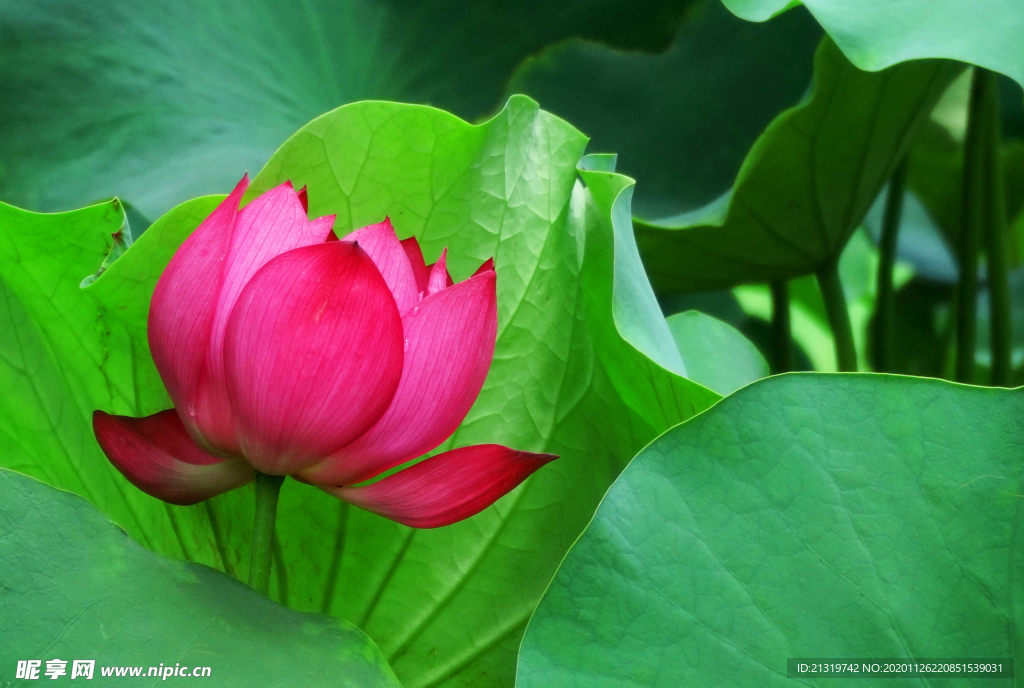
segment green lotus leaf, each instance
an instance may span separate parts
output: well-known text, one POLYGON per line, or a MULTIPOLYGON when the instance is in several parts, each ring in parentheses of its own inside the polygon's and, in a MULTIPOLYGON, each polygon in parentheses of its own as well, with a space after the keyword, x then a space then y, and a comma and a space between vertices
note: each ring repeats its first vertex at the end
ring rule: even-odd
POLYGON ((200 678, 211 685, 312 686, 355 688, 401 688, 373 641, 350 624, 328 616, 292 612, 224 574, 208 567, 159 556, 141 547, 81 497, 51 487, 13 471, 0 469, 0 605, 5 610, 0 624, 5 680, 13 677, 17 661, 37 660, 41 679, 51 659, 64 660, 63 675, 52 680, 98 679, 104 686, 117 679, 117 669, 139 670, 141 676, 200 678), (92 675, 74 676, 75 660, 93 660, 92 675), (209 674, 193 674, 207 667, 209 674))
POLYGON ((668 316, 667 321, 690 378, 723 395, 728 395, 736 390, 769 374, 767 363, 755 345, 733 326, 699 311, 690 310, 668 316))
MULTIPOLYGON (((931 379, 875 375, 792 374, 768 378, 742 389, 703 414, 665 433, 637 456, 607 493, 591 524, 569 552, 530 623, 519 659, 517 687, 643 688, 710 685, 738 688, 794 685, 787 675, 787 658, 1013 658, 1020 643, 1022 580, 1016 573, 1024 562, 1021 528, 1024 391, 969 387, 931 379)), ((935 678, 934 686, 959 683, 1011 686, 1013 679, 935 678)), ((911 686, 932 681, 889 676, 886 685, 911 686)), ((833 685, 831 680, 811 679, 807 685, 833 685)))

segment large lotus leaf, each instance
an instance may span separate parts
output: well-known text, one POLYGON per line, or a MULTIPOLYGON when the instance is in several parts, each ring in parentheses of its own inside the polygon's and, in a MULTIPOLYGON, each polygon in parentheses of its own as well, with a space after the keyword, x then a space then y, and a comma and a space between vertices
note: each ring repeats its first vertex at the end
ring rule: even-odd
POLYGON ((703 0, 688 12, 669 49, 660 55, 648 55, 615 49, 578 39, 554 45, 529 59, 517 70, 508 88, 508 93, 525 93, 538 100, 542 107, 572 122, 592 138, 591 149, 617 152, 621 171, 640 180, 634 201, 634 215, 646 218, 666 217, 703 206, 730 189, 745 155, 762 131, 778 113, 799 101, 810 84, 813 54, 822 32, 806 11, 799 9, 760 26, 734 17, 716 0, 703 0))
MULTIPOLYGON (((1024 392, 970 387, 934 380, 893 376, 793 374, 762 380, 737 392, 704 414, 668 431, 636 457, 608 492, 588 529, 567 555, 528 628, 519 661, 518 688, 722 686, 736 688, 794 685, 787 675, 787 658, 1014 657, 1021 641, 1024 547, 1021 525, 1024 392)), ((884 685, 983 685, 966 677, 929 680, 888 677, 884 685)), ((1011 686, 1012 679, 982 679, 985 685, 1011 686)), ((838 685, 846 683, 810 679, 806 685, 838 685)))
MULTIPOLYGON (((496 118, 477 126, 430 107, 374 102, 351 104, 318 118, 289 140, 253 182, 260 190, 287 178, 308 186, 312 214, 336 213, 339 232, 390 216, 402 235, 418 235, 430 259, 447 246, 453 275, 462 280, 487 257, 495 255, 498 275, 499 334, 494 364, 477 404, 446 447, 486 441, 562 455, 489 510, 453 527, 416 532, 344 504, 309 486, 287 480, 282 494, 272 595, 294 609, 327 613, 357 623, 377 642, 405 686, 511 685, 517 647, 528 617, 567 548, 587 523, 600 497, 631 455, 666 428, 710 406, 718 395, 673 373, 685 370, 640 265, 629 224, 632 181, 609 171, 609 158, 589 160, 578 182, 576 166, 587 139, 525 98, 515 98, 496 118)), ((169 405, 146 348, 145 322, 152 287, 172 253, 218 199, 201 198, 179 206, 159 220, 85 290, 77 285, 100 264, 120 219, 107 205, 54 217, 7 209, 0 247, 21 260, 0 259, 0 272, 15 336, 0 363, 16 394, 0 396, 4 420, 33 413, 34 423, 5 423, 0 461, 19 456, 18 469, 84 495, 138 540, 155 551, 186 557, 238 575, 244 574, 253 505, 251 488, 237 490, 195 507, 170 507, 137 491, 111 469, 92 439, 87 418, 94 408, 142 416, 169 405)))
POLYGON ((110 468, 93 438, 89 419, 94 408, 116 407, 127 413, 141 413, 168 403, 148 355, 144 337, 141 343, 87 291, 78 287, 84 278, 96 272, 125 222, 123 208, 115 201, 76 211, 50 215, 36 214, 0 204, 0 389, 0 463, 86 497, 148 548, 220 566, 208 527, 207 508, 185 510, 166 507, 142 495, 110 468))
POLYGON ((131 201, 150 220, 188 198, 229 188, 242 168, 257 171, 284 140, 313 117, 345 103, 371 98, 430 103, 473 119, 498 109, 508 76, 525 57, 560 39, 580 35, 629 48, 655 49, 669 43, 687 0, 587 0, 567 6, 525 1, 483 4, 466 0, 418 3, 407 0, 311 0, 297 4, 272 0, 150 0, 146 2, 37 0, 2 4, 0 8, 0 196, 7 202, 38 210, 68 210, 117 194, 131 201))
POLYGON ((11 470, 0 470, 0 606, 5 611, 0 619, 4 686, 15 673, 17 660, 40 660, 40 679, 50 659, 65 660, 63 680, 74 680, 74 660, 95 660, 91 678, 107 686, 113 679, 104 677, 105 668, 140 667, 144 678, 152 667, 191 672, 197 667, 211 670, 203 682, 218 686, 280 686, 293 685, 353 688, 399 688, 400 684, 371 640, 352 625, 330 617, 292 612, 222 573, 204 566, 166 558, 143 549, 81 497, 58 490, 11 470))
MULTIPOLYGON (((802 4, 810 11, 853 63, 862 69, 876 71, 904 61, 926 58, 947 58, 979 65, 1005 74, 1024 86, 1024 49, 1019 38, 1024 31, 1024 13, 1018 0, 889 0, 865 3, 854 0, 802 0, 802 4)), ((754 21, 762 21, 798 4, 801 0, 722 0, 727 7, 739 16, 754 21)))
POLYGON ((642 256, 658 292, 711 290, 743 283, 786 279, 820 271, 834 262, 891 174, 918 127, 961 67, 948 61, 919 61, 896 66, 880 73, 863 72, 851 64, 827 38, 816 52, 813 90, 801 104, 777 116, 747 154, 732 191, 704 208, 663 220, 637 223, 637 236, 642 256))

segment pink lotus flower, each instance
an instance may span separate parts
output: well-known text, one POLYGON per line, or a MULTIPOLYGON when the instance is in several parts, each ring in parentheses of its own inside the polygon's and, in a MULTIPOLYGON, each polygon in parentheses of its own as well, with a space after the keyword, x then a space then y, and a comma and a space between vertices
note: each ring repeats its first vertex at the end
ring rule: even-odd
POLYGON ((445 254, 432 266, 427 266, 415 238, 399 242, 389 221, 365 227, 337 242, 332 232, 334 216, 307 221, 305 195, 285 182, 238 210, 249 180, 245 178, 182 245, 158 281, 151 304, 148 326, 150 349, 175 408, 142 419, 95 412, 92 425, 101 447, 118 470, 143 491, 173 504, 192 504, 251 482, 255 470, 272 475, 291 475, 351 503, 409 526, 428 528, 450 524, 473 515, 494 502, 555 456, 518 451, 497 445, 470 446, 444 452, 368 485, 361 484, 436 447, 453 433, 479 394, 492 360, 497 329, 496 276, 491 260, 466 281, 454 285, 445 267, 445 254))

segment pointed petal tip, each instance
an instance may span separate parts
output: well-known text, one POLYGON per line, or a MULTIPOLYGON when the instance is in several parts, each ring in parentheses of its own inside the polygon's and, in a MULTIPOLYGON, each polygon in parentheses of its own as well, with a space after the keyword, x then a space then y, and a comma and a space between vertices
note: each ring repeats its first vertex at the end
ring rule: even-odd
POLYGON ((493 257, 488 259, 474 272, 473 277, 487 272, 495 272, 494 261, 493 257))
MULTIPOLYGON (((226 207, 230 207, 237 216, 242 198, 247 191, 250 185, 250 180, 247 172, 239 181, 225 200, 220 204, 226 207)), ((204 223, 212 217, 221 208, 219 207, 204 220, 204 223)))
POLYGON ((336 219, 336 215, 332 214, 319 217, 309 222, 309 227, 310 233, 316 236, 324 235, 323 242, 327 242, 338 239, 334 233, 334 223, 336 219), (334 239, 331 238, 333 235, 334 239))
POLYGON ((304 211, 308 214, 309 209, 308 198, 308 193, 307 186, 303 185, 301 189, 298 190, 297 195, 304 211))
POLYGON ((500 445, 474 445, 442 453, 369 485, 358 487, 320 487, 326 491, 348 502, 407 526, 426 529, 450 525, 477 514, 517 487, 541 467, 557 459, 557 455, 514 450, 500 445))
POLYGON ((374 263, 390 289, 401 313, 413 308, 420 300, 416 269, 410 256, 408 247, 400 242, 387 217, 384 221, 363 227, 346 235, 343 240, 355 242, 364 250, 374 263))
POLYGON ((459 284, 473 283, 479 285, 484 286, 492 297, 496 300, 496 272, 492 269, 484 270, 479 268, 470 278, 459 284))
POLYGON ((447 270, 446 264, 447 256, 447 247, 442 250, 438 259, 430 268, 430 270, 426 292, 428 296, 443 290, 448 287, 453 285, 453 281, 447 270))
POLYGON ((280 203, 284 201, 280 196, 286 192, 291 192, 284 195, 284 198, 293 197, 301 202, 301 196, 302 190, 296 190, 291 180, 287 179, 279 184, 263 191, 250 201, 251 203, 263 197, 265 202, 270 199, 274 199, 276 203, 280 203))

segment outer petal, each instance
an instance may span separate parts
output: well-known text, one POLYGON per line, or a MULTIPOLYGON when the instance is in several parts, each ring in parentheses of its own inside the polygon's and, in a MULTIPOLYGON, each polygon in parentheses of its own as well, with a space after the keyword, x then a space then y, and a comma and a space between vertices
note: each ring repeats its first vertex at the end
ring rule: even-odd
POLYGON ((386 413, 370 430, 327 459, 305 471, 302 478, 318 484, 342 485, 360 482, 431 450, 451 435, 468 412, 482 388, 493 357, 497 326, 497 314, 494 272, 487 272, 428 297, 402 317, 407 345, 401 382, 386 413))
POLYGON ((356 243, 337 241, 296 249, 277 257, 256 274, 242 292, 228 324, 225 348, 226 384, 236 418, 242 454, 262 472, 277 474, 292 474, 336 451, 373 425, 386 410, 400 381, 403 357, 402 322, 390 291, 371 259, 356 243))
POLYGON ((383 222, 365 227, 355 231, 344 237, 343 241, 357 242, 367 253, 376 265, 393 294, 400 313, 404 313, 416 305, 420 299, 420 293, 412 265, 405 249, 399 241, 389 219, 385 218, 383 222))
POLYGON ((240 452, 233 415, 226 392, 223 357, 225 329, 232 309, 242 290, 255 273, 276 256, 295 248, 323 243, 332 229, 332 216, 309 223, 299 196, 288 181, 255 199, 240 212, 225 263, 224 274, 209 342, 205 367, 195 399, 185 408, 188 413, 186 423, 194 426, 193 434, 202 444, 225 453, 236 454, 240 452))
POLYGON ((247 175, 238 184, 234 190, 198 227, 180 247, 157 282, 151 302, 148 323, 148 339, 154 361, 175 406, 186 410, 194 401, 206 358, 220 289, 224 260, 228 252, 238 212, 238 205, 248 185, 247 175))
POLYGON ((400 242, 408 258, 416 279, 417 289, 421 294, 427 292, 430 271, 426 266, 422 252, 417 239, 413 236, 400 242))
POLYGON ((433 528, 451 524, 476 514, 513 489, 540 467, 559 457, 549 454, 538 454, 513 450, 499 445, 475 445, 445 452, 367 486, 355 487, 324 488, 330 493, 357 506, 408 526, 419 528, 433 528))
POLYGON ((253 479, 253 467, 240 458, 222 459, 207 454, 191 440, 176 411, 172 409, 142 418, 115 416, 97 410, 93 415, 93 428, 101 448, 117 469, 138 488, 155 497, 174 504, 187 505, 196 503, 248 483, 253 479))

